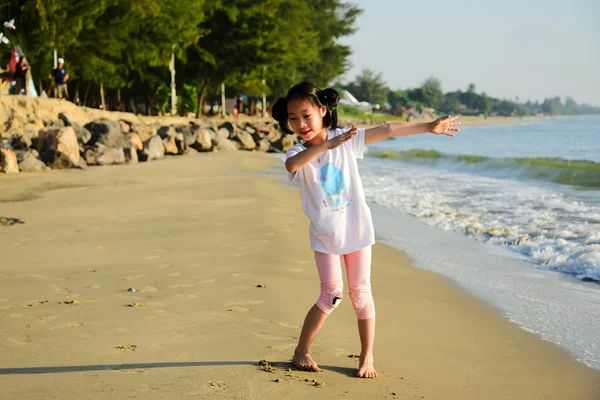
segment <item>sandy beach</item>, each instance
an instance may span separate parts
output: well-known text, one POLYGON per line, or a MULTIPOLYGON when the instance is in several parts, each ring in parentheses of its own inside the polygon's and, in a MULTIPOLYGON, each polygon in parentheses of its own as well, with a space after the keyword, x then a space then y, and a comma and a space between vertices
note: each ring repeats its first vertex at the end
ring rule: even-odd
POLYGON ((315 341, 312 355, 324 370, 321 374, 296 371, 289 362, 305 314, 319 295, 319 283, 308 241, 308 220, 301 211, 299 193, 285 186, 267 171, 277 160, 263 153, 221 152, 174 157, 148 163, 0 177, 0 399, 308 399, 517 399, 596 400, 600 398, 600 372, 580 364, 564 350, 525 331, 504 319, 499 312, 440 276, 414 268, 403 253, 378 243, 374 248, 372 281, 377 310, 376 366, 381 378, 372 381, 354 378, 360 348, 354 312, 347 300, 334 312, 315 341))

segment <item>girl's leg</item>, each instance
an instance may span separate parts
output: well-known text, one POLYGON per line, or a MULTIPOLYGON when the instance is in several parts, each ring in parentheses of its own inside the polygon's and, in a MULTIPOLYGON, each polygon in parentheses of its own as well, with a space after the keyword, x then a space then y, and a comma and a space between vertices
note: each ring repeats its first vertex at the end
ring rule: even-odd
POLYGON ((370 279, 371 263, 371 246, 344 256, 350 290, 350 296, 353 307, 357 313, 359 334, 361 343, 361 351, 357 376, 364 378, 374 378, 378 376, 373 364, 373 357, 375 333, 375 309, 371 289, 370 279))
POLYGON ((315 252, 315 259, 321 284, 321 293, 317 302, 309 311, 305 318, 298 344, 291 362, 299 368, 314 371, 316 372, 320 370, 317 364, 310 356, 310 351, 313 340, 327 318, 327 317, 339 303, 343 295, 343 288, 341 258, 340 256, 315 252))

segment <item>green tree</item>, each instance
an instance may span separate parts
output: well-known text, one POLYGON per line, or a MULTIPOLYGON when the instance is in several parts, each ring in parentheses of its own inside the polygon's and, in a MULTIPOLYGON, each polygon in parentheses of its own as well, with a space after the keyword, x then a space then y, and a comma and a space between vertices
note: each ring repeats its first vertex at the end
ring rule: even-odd
POLYGON ((388 90, 386 82, 384 81, 381 73, 377 73, 371 69, 365 69, 356 77, 354 81, 347 85, 346 85, 345 89, 352 93, 359 101, 366 101, 372 104, 381 104, 386 101, 388 90))

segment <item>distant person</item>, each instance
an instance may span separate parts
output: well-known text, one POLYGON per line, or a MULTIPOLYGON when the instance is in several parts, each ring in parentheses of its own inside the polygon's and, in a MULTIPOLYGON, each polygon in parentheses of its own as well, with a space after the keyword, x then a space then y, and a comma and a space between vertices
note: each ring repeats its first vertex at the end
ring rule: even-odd
POLYGON ((14 75, 16 94, 20 95, 22 90, 24 90, 26 96, 28 93, 26 82, 27 73, 30 67, 25 56, 21 56, 17 62, 14 75))
POLYGON ((236 99, 236 103, 235 107, 237 110, 237 116, 235 112, 234 111, 234 115, 237 117, 238 115, 243 113, 243 100, 242 96, 238 96, 236 99))
POLYGON ((375 307, 370 284, 371 264, 371 248, 375 241, 373 223, 359 174, 357 160, 364 158, 365 146, 393 137, 419 134, 428 132, 438 135, 454 136, 453 132, 458 130, 456 117, 443 117, 431 122, 407 123, 403 122, 391 123, 367 129, 354 127, 347 130, 337 128, 339 92, 330 88, 321 91, 311 83, 303 82, 292 87, 284 98, 279 98, 272 108, 272 115, 285 134, 296 134, 302 139, 302 143, 294 145, 287 151, 285 165, 290 180, 298 180, 303 210, 310 220, 310 241, 320 280, 320 295, 306 316, 292 361, 297 368, 317 372, 321 370, 310 354, 312 342, 329 315, 340 303, 344 295, 342 269, 342 258, 345 264, 351 304, 357 315, 361 349, 357 376, 363 378, 376 378, 378 374, 374 366, 373 356, 375 332, 375 307))
POLYGON ((70 77, 64 65, 64 58, 59 58, 57 62, 57 68, 53 69, 52 74, 54 78, 55 84, 55 98, 64 98, 69 99, 67 87, 67 83, 70 77))

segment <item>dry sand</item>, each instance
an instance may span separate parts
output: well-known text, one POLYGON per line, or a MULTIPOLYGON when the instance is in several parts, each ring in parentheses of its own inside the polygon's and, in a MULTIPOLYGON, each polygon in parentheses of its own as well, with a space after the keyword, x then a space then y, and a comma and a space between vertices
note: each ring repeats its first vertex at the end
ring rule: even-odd
POLYGON ((347 302, 342 302, 315 341, 313 356, 325 370, 319 374, 290 370, 289 361, 305 314, 317 298, 319 286, 307 237, 308 221, 301 211, 298 192, 284 187, 274 176, 256 176, 274 161, 264 154, 238 152, 202 154, 134 165, 92 168, 86 171, 54 171, 47 174, 0 176, 0 266, 0 399, 222 399, 333 399, 600 399, 600 372, 581 365, 561 349, 522 330, 502 318, 496 310, 465 293, 443 277, 413 268, 403 253, 379 244, 374 247, 373 285, 378 315, 375 362, 381 377, 375 381, 353 378, 358 360, 347 356, 360 352, 354 313, 347 302), (264 358, 275 368, 262 367, 255 364, 264 358))

